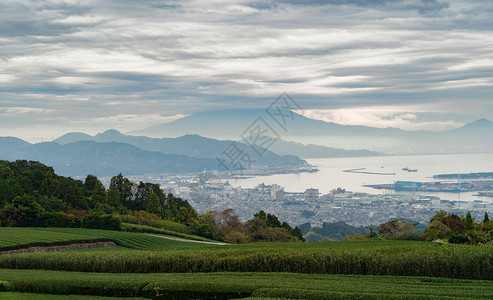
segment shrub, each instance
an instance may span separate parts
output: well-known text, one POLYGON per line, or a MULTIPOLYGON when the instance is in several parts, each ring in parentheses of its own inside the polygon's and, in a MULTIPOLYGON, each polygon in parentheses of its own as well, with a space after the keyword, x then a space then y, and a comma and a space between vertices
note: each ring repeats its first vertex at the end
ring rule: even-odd
POLYGON ((447 226, 441 222, 437 220, 433 220, 425 231, 425 238, 430 241, 437 239, 441 239, 445 238, 451 234, 451 229, 447 226))
POLYGON ((193 234, 211 239, 217 239, 217 238, 215 234, 215 229, 213 225, 209 224, 198 224, 194 230, 193 229, 193 234))
POLYGON ((82 227, 86 228, 95 229, 117 230, 118 231, 120 230, 121 222, 121 220, 115 216, 106 214, 104 215, 92 214, 88 214, 82 221, 82 227))
POLYGON ((81 226, 81 221, 72 215, 68 215, 62 212, 45 212, 37 219, 36 225, 40 227, 54 227, 73 228, 77 228, 81 226))
POLYGON ((469 242, 469 239, 465 236, 461 234, 452 233, 448 239, 449 243, 460 244, 465 244, 469 242))
POLYGON ((186 234, 191 234, 191 229, 186 225, 166 220, 162 220, 158 215, 153 214, 146 211, 137 211, 132 214, 122 215, 119 216, 122 222, 126 223, 142 225, 149 226, 161 229, 173 231, 186 234))

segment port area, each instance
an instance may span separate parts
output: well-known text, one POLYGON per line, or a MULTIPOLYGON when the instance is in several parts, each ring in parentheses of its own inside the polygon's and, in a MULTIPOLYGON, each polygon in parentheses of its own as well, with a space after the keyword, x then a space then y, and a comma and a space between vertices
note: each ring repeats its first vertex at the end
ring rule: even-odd
POLYGON ((376 172, 366 171, 365 172, 366 168, 358 168, 354 169, 351 169, 343 170, 343 172, 352 173, 366 174, 377 175, 396 175, 396 173, 392 173, 376 172))
POLYGON ((442 174, 434 175, 433 178, 438 179, 484 179, 493 178, 493 172, 481 172, 477 173, 471 173, 451 174, 442 174))
POLYGON ((364 187, 368 187, 376 189, 380 189, 400 191, 411 191, 434 192, 446 192, 450 193, 471 192, 477 191, 479 196, 484 196, 493 197, 493 180, 470 180, 472 181, 450 182, 425 182, 403 181, 397 181, 392 184, 384 184, 364 185, 364 187))

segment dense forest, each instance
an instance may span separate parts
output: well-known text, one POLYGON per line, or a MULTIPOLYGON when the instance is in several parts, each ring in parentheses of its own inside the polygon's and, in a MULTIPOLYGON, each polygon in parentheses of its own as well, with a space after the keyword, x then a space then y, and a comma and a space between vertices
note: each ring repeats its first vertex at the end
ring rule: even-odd
POLYGON ((88 175, 83 181, 57 175, 53 168, 34 161, 19 160, 14 162, 0 161, 0 222, 1 226, 22 227, 79 227, 118 230, 124 229, 122 222, 143 225, 197 235, 212 239, 238 243, 254 241, 303 241, 303 236, 298 228, 292 228, 289 224, 280 222, 276 216, 260 211, 244 224, 230 208, 221 212, 211 211, 200 216, 187 201, 170 194, 165 194, 158 184, 140 182, 134 183, 120 174, 112 177, 109 187, 107 189, 96 176, 88 175))

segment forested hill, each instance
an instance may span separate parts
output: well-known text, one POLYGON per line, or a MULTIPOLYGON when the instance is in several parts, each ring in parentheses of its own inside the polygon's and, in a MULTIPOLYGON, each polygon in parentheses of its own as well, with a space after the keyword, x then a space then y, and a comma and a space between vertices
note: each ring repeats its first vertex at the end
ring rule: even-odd
POLYGON ((236 243, 252 241, 293 241, 304 240, 298 228, 292 228, 289 224, 280 222, 276 216, 260 212, 254 215, 252 220, 242 223, 232 210, 214 211, 199 215, 187 201, 170 194, 165 194, 158 184, 140 182, 135 183, 119 174, 112 177, 109 187, 105 188, 95 175, 87 175, 84 181, 57 175, 53 168, 34 161, 19 160, 14 162, 0 161, 0 225, 18 227, 79 227, 120 230, 122 222, 138 224, 129 227, 133 230, 143 230, 140 225, 152 226, 153 231, 171 230, 186 234, 195 234, 206 238, 236 243))
POLYGON ((121 213, 131 210, 145 210, 173 220, 186 222, 181 215, 197 215, 192 207, 185 201, 170 194, 166 195, 157 184, 143 183, 136 184, 125 178, 121 174, 114 176, 108 189, 93 175, 88 175, 84 182, 67 177, 57 175, 52 168, 38 162, 32 161, 19 160, 14 162, 0 161, 0 206, 3 210, 3 221, 12 225, 27 226, 36 225, 36 217, 53 213, 77 210, 86 212, 91 211, 99 213, 121 213))

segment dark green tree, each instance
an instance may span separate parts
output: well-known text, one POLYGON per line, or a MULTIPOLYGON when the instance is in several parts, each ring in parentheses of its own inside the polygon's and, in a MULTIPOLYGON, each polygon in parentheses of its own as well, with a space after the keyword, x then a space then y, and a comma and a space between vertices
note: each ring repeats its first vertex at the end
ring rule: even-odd
POLYGON ((145 209, 146 211, 157 215, 162 217, 164 215, 164 211, 163 204, 155 193, 151 193, 147 201, 146 200, 146 205, 145 209))
POLYGON ((123 211, 125 207, 129 206, 133 196, 132 189, 133 183, 128 179, 123 177, 121 173, 116 176, 112 177, 108 191, 108 204, 114 207, 119 211, 123 211))
POLYGON ((374 227, 372 226, 369 227, 369 232, 367 236, 368 238, 372 239, 377 237, 377 233, 374 231, 374 227))
POLYGON ((475 226, 474 225, 474 221, 471 215, 470 211, 468 211, 468 212, 465 219, 464 223, 465 223, 467 231, 468 230, 474 230, 475 226))
POLYGON ((53 169, 51 168, 47 170, 45 174, 41 185, 39 191, 42 194, 51 197, 59 194, 58 187, 58 183, 56 179, 56 176, 53 169))
POLYGON ((37 220, 45 210, 32 196, 28 195, 21 196, 23 197, 17 196, 12 202, 12 204, 5 206, 2 210, 1 214, 3 222, 6 226, 22 227, 35 226, 37 220))
POLYGON ((97 208, 101 209, 107 202, 107 194, 105 189, 103 185, 96 176, 88 175, 85 180, 84 185, 89 205, 91 209, 97 208))
POLYGON ((483 218, 483 223, 486 223, 490 221, 489 217, 488 212, 485 212, 484 219, 483 218))

